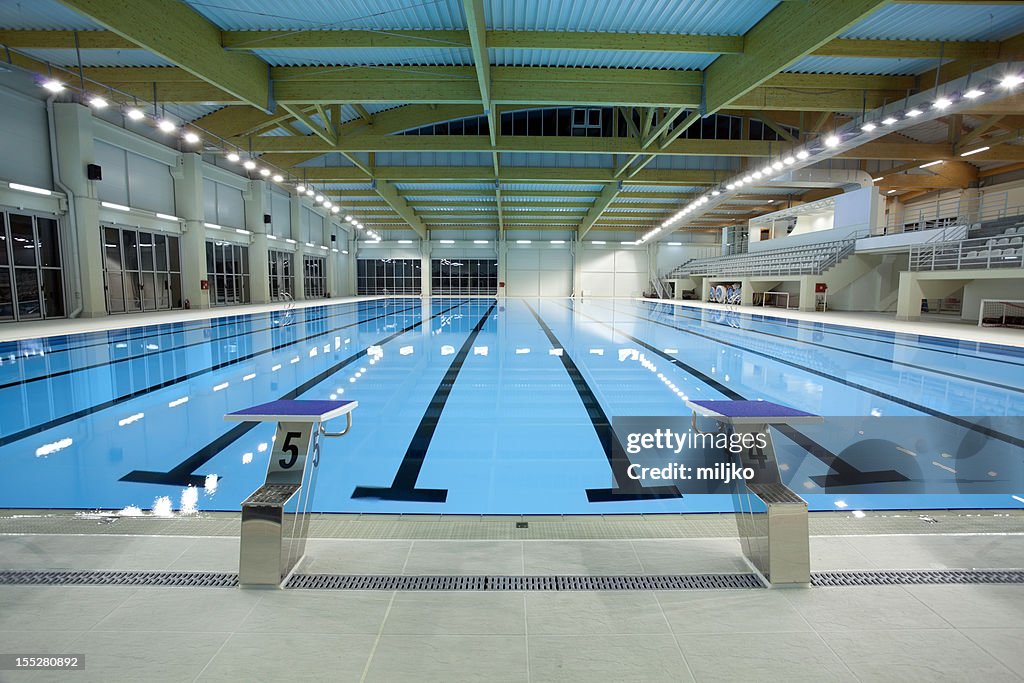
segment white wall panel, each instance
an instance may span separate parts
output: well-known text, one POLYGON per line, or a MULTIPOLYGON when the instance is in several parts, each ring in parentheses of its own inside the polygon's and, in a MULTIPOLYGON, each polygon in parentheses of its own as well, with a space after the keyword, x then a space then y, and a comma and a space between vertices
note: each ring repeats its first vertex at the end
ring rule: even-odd
POLYGON ((94 162, 102 167, 103 180, 94 182, 99 200, 125 205, 130 205, 129 195, 126 151, 120 148, 98 140, 94 144, 94 162))
POLYGON ((580 263, 580 283, 577 289, 586 296, 601 297, 623 297, 640 296, 648 286, 647 250, 638 250, 590 248, 581 250, 579 255, 580 263))
POLYGON ((175 214, 175 203, 172 177, 169 166, 150 158, 127 151, 127 174, 129 205, 135 208, 140 208, 156 212, 175 214))
POLYGON ((506 263, 506 296, 523 297, 533 297, 540 296, 561 297, 572 296, 572 255, 568 248, 511 248, 507 250, 506 263))
POLYGON ((272 219, 270 233, 282 237, 291 237, 291 231, 290 196, 275 192, 270 192, 271 198, 269 209, 272 219))
POLYGON ((0 156, 0 178, 10 181, 45 188, 53 188, 46 112, 44 101, 4 88, 0 88, 0 138, 3 142, 3 152, 0 156))
POLYGON ((207 222, 228 227, 239 228, 245 228, 244 203, 241 190, 215 181, 206 177, 203 182, 203 190, 204 214, 207 222))

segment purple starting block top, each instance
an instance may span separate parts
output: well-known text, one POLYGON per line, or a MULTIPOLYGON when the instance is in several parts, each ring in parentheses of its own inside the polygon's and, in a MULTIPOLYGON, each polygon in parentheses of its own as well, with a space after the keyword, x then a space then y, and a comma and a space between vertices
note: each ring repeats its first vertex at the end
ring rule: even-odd
POLYGON ((314 422, 323 422, 350 412, 359 406, 356 400, 277 400, 251 407, 225 415, 225 420, 245 422, 266 421, 314 422))
POLYGON ((744 400, 703 400, 699 401, 687 401, 687 406, 699 415, 713 418, 721 422, 733 424, 775 424, 801 422, 820 422, 824 419, 819 416, 768 401, 744 400))

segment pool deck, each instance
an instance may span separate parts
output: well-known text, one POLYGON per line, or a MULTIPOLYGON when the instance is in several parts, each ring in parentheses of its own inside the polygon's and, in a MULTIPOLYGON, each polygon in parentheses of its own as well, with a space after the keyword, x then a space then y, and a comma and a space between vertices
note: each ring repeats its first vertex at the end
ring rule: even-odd
MULTIPOLYGON (((758 590, 470 591, 253 590, 143 586, 0 586, 0 635, 8 652, 85 654, 86 669, 74 674, 0 672, 1 680, 176 681, 291 680, 313 681, 468 680, 510 681, 581 680, 696 681, 767 680, 917 681, 954 680, 1019 681, 1024 670, 1024 585, 889 585, 758 590)), ((515 529, 515 517, 324 516, 313 520, 304 573, 412 575, 627 575, 745 571, 731 515, 529 518, 529 530, 515 529), (516 540, 517 533, 533 533, 533 539, 516 540)), ((0 569, 198 571, 237 571, 238 516, 225 513, 166 519, 135 518, 112 521, 65 512, 7 511, 0 519, 0 569)), ((1024 567, 1024 512, 869 513, 861 519, 843 511, 812 516, 811 562, 814 570, 981 568, 1024 567)))
POLYGON ((696 301, 643 298, 642 301, 680 306, 691 308, 733 312, 752 315, 763 315, 785 319, 815 322, 916 335, 923 335, 968 341, 1024 347, 1024 330, 1009 328, 979 327, 976 322, 962 320, 958 317, 938 314, 925 314, 920 321, 901 321, 896 319, 894 313, 835 311, 804 312, 779 308, 754 306, 738 306, 696 301))

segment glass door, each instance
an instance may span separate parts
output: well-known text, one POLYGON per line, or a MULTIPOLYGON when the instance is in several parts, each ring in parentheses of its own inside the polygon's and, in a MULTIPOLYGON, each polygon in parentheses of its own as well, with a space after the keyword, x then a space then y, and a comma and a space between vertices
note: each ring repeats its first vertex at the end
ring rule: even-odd
POLYGON ((103 226, 101 230, 104 270, 104 283, 108 313, 118 313, 174 309, 182 307, 179 240, 177 236, 109 226, 103 226))
POLYGON ((61 317, 65 316, 65 298, 58 224, 57 219, 18 212, 0 210, 0 320, 11 321, 61 317))

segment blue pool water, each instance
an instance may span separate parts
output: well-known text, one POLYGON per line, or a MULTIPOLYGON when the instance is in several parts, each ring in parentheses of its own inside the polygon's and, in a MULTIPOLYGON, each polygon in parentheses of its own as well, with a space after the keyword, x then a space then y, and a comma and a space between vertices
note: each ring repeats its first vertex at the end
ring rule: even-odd
MULTIPOLYGON (((1016 417, 1024 414, 1024 350, 1004 347, 626 300, 606 300, 410 298, 371 301, 0 344, 0 507, 16 508, 150 509, 163 496, 176 508, 198 493, 198 510, 232 510, 263 481, 274 426, 227 423, 224 413, 278 398, 346 398, 360 401, 349 436, 324 442, 314 508, 326 512, 494 514, 558 514, 731 511, 732 499, 725 495, 695 495, 650 499, 594 495, 614 487, 604 427, 613 416, 687 415, 683 399, 765 399, 826 416, 923 416, 959 436, 959 449, 905 448, 871 452, 873 469, 904 473, 909 481, 947 476, 974 438, 993 439, 1006 447, 998 462, 982 461, 980 479, 1024 464, 1024 436, 1013 419, 976 428, 964 416, 1016 417), (420 493, 442 490, 442 503, 420 493)), ((1023 491, 956 495, 884 493, 849 478, 836 490, 820 488, 824 477, 844 469, 844 436, 820 432, 812 438, 775 434, 780 462, 791 487, 807 497, 812 508, 1024 508, 1023 491)))

